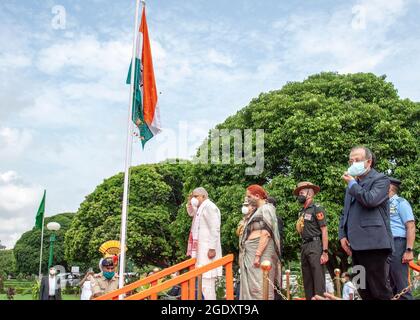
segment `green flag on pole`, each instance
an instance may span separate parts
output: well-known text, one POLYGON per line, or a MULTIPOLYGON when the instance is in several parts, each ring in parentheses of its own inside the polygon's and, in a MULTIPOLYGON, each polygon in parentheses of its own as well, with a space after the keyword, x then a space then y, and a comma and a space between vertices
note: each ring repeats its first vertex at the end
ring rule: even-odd
POLYGON ((38 210, 36 217, 35 227, 38 228, 42 229, 44 213, 45 211, 45 206, 46 190, 44 190, 44 194, 38 210))

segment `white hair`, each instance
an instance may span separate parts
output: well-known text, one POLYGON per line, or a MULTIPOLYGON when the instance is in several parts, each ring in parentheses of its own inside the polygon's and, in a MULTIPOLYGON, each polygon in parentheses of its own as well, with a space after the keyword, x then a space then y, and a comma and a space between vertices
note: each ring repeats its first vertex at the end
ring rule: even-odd
POLYGON ((208 193, 205 188, 201 187, 199 187, 195 189, 194 188, 193 193, 194 193, 205 196, 205 198, 208 198, 208 193))

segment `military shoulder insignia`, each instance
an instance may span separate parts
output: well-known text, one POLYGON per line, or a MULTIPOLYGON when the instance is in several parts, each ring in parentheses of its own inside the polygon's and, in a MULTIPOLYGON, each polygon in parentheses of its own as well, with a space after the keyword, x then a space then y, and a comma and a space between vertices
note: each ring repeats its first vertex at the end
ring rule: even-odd
POLYGON ((324 213, 323 212, 320 212, 316 213, 316 216, 317 220, 323 220, 324 218, 324 213))

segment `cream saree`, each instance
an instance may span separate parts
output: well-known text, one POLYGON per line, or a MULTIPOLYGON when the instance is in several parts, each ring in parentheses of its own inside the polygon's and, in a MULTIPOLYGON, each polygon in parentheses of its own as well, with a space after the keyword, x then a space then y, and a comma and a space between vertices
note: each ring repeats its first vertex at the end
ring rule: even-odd
MULTIPOLYGON (((256 252, 259 245, 260 238, 247 240, 251 232, 250 227, 252 223, 259 220, 263 221, 271 236, 265 249, 261 257, 261 262, 268 260, 271 262, 272 268, 269 273, 269 278, 273 284, 276 276, 279 254, 280 242, 277 223, 277 218, 275 212, 275 208, 270 204, 266 204, 256 210, 245 223, 244 229, 239 242, 239 263, 241 272, 240 291, 240 300, 262 300, 263 274, 261 268, 257 268, 253 265, 256 252)), ((270 284, 269 289, 269 300, 274 300, 274 290, 270 284)))

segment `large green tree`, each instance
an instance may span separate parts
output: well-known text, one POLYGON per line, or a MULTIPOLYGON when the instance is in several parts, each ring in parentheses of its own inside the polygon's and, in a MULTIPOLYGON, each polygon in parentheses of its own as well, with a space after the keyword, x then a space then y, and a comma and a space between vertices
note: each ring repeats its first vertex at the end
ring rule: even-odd
MULTIPOLYGON (((178 246, 169 228, 171 223, 175 218, 180 204, 181 204, 185 165, 172 165, 163 163, 154 165, 143 165, 131 168, 127 238, 127 257, 139 267, 154 265, 165 267, 171 264, 176 259, 178 246)), ((118 174, 107 179, 90 194, 81 205, 66 235, 65 250, 67 260, 84 268, 91 267, 96 267, 101 256, 99 249, 100 245, 109 240, 120 240, 120 229, 123 193, 123 173, 118 174)))
MULTIPOLYGON (((16 243, 13 250, 16 261, 16 268, 19 273, 28 274, 38 274, 39 266, 40 245, 41 235, 41 229, 33 228, 32 230, 24 233, 16 243)), ((74 215, 73 213, 63 213, 48 217, 45 218, 45 226, 49 223, 50 222, 58 222, 61 226, 60 230, 55 232, 56 234, 56 240, 54 243, 54 250, 53 265, 61 265, 67 269, 69 266, 64 257, 64 236, 69 227, 74 215)), ((47 271, 48 265, 50 238, 51 232, 45 227, 44 229, 43 249, 42 270, 44 274, 47 271)))
POLYGON ((0 277, 3 275, 15 275, 16 271, 16 261, 13 252, 13 250, 0 250, 0 277))
MULTIPOLYGON (((382 76, 366 73, 342 75, 335 73, 322 73, 308 77, 305 81, 288 83, 280 90, 262 94, 247 106, 221 124, 216 129, 265 129, 264 153, 265 159, 263 172, 257 176, 245 175, 246 164, 234 165, 199 164, 189 168, 184 191, 184 196, 195 187, 201 185, 208 188, 210 195, 222 210, 222 240, 224 252, 237 251, 237 239, 234 235, 235 224, 240 218, 240 205, 247 185, 254 183, 262 184, 278 201, 277 213, 283 217, 286 229, 285 242, 285 257, 288 261, 298 259, 300 240, 294 228, 299 209, 292 192, 298 181, 308 180, 321 186, 321 192, 315 200, 326 208, 329 228, 331 256, 328 266, 330 271, 335 267, 348 268, 348 262, 338 243, 338 223, 342 208, 345 186, 341 177, 347 166, 348 155, 351 148, 359 144, 371 147, 377 158, 376 169, 399 178, 403 180, 401 195, 407 198, 413 206, 418 221, 420 186, 419 168, 420 104, 406 99, 400 99, 394 86, 382 76)), ((187 221, 185 208, 181 207, 177 219, 179 228, 187 221)), ((177 233, 180 243, 185 244, 187 226, 177 233)), ((210 147, 210 133, 209 140, 204 142, 210 147)))

